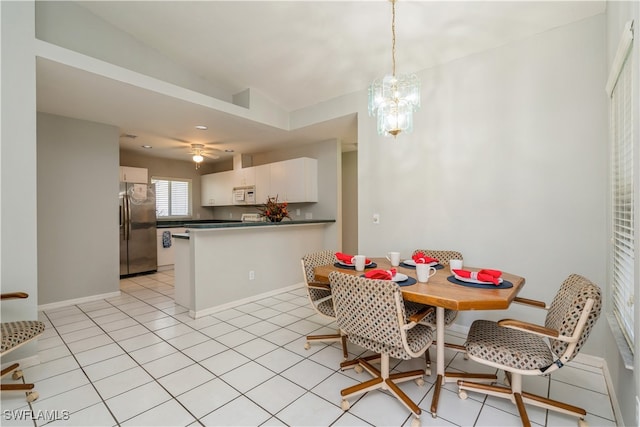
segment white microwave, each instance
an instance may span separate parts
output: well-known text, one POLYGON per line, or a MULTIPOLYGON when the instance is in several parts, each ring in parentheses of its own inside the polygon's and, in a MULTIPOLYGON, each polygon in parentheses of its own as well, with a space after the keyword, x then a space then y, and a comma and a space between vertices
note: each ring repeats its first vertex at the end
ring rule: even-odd
POLYGON ((233 191, 232 198, 234 205, 252 205, 256 203, 256 193, 255 186, 245 186, 241 187, 234 187, 232 191, 233 191))

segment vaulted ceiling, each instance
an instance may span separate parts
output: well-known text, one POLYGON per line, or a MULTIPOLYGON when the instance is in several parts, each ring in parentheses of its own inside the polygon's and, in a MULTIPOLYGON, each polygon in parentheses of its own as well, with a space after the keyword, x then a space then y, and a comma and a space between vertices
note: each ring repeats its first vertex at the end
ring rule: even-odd
MULTIPOLYGON (((391 67, 391 2, 384 0, 363 1, 90 1, 78 3, 106 23, 126 33, 210 83, 212 90, 208 95, 230 102, 234 94, 251 87, 286 111, 296 111, 342 95, 366 89, 372 80, 388 73, 391 67)), ((356 143, 355 116, 291 132, 257 125, 244 120, 210 112, 212 125, 205 135, 192 129, 193 119, 181 101, 164 98, 159 100, 148 94, 127 86, 88 76, 77 70, 67 69, 46 61, 38 61, 38 107, 43 111, 118 125, 122 134, 136 134, 137 139, 121 138, 121 145, 137 149, 144 144, 154 145, 155 155, 189 159, 183 148, 191 142, 215 143, 215 147, 234 149, 238 152, 264 151, 269 146, 317 141, 329 138, 340 138, 350 148, 356 143), (106 102, 100 107, 88 104, 93 97, 130 96, 129 107, 106 102), (63 98, 83 90, 86 96, 67 100, 63 98), (64 85, 56 90, 46 90, 54 85, 64 85)), ((495 1, 400 1, 396 4, 397 64, 399 73, 414 72, 537 34, 605 11, 605 1, 495 1)))

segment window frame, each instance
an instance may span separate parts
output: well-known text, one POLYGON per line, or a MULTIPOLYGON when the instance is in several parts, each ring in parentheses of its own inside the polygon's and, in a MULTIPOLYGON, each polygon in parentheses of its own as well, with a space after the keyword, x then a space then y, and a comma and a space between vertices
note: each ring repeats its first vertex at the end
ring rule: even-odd
POLYGON ((186 219, 191 219, 193 214, 193 183, 191 178, 156 176, 151 176, 151 183, 155 184, 158 181, 165 181, 169 182, 168 199, 168 203, 169 215, 164 216, 158 215, 158 197, 157 199, 158 191, 156 186, 156 218, 159 220, 186 219), (183 183, 186 182, 188 186, 187 195, 187 207, 188 211, 186 215, 172 215, 171 208, 171 190, 172 182, 179 182, 183 183))
POLYGON ((638 242, 636 236, 638 204, 639 200, 635 193, 638 187, 638 164, 635 146, 638 124, 634 114, 638 107, 635 98, 637 91, 637 84, 634 72, 635 56, 633 49, 633 21, 628 21, 624 28, 606 85, 607 94, 610 100, 609 109, 610 120, 609 143, 610 156, 609 161, 610 166, 609 187, 610 194, 609 216, 610 250, 608 275, 610 302, 608 309, 607 318, 626 368, 634 369, 634 356, 637 340, 635 280, 636 274, 636 257, 638 242))

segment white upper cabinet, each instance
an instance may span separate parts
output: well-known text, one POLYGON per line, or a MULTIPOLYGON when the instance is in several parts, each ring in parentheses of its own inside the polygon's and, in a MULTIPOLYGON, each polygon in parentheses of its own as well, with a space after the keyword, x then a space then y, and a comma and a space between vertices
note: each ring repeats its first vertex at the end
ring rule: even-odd
POLYGON ((267 198, 270 193, 270 176, 271 164, 266 164, 264 165, 260 165, 252 168, 255 170, 256 196, 256 204, 264 204, 267 200, 267 198))
POLYGON ((120 166, 120 182, 143 183, 148 183, 148 169, 144 168, 132 167, 124 166, 120 166))
POLYGON ((233 187, 251 186, 256 184, 256 172, 255 167, 247 167, 232 171, 234 172, 233 187))
POLYGON ((201 176, 201 206, 226 206, 233 205, 232 196, 232 188, 237 187, 256 185, 256 204, 264 204, 268 197, 278 197, 278 201, 291 203, 318 202, 317 160, 310 158, 298 158, 295 159, 236 170, 210 174, 201 176))
POLYGON ((234 175, 234 171, 228 171, 224 172, 209 174, 201 176, 201 206, 226 206, 232 204, 232 192, 234 175))
POLYGON ((273 163, 270 164, 270 180, 269 197, 278 197, 278 201, 285 201, 290 203, 303 202, 318 202, 317 164, 317 160, 310 158, 299 158, 290 160, 273 163))

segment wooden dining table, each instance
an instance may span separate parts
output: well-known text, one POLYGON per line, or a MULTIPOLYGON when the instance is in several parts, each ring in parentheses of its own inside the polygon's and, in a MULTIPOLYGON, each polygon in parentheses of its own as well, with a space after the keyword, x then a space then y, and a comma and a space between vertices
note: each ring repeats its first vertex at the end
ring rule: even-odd
MULTIPOLYGON (((524 285, 525 278, 506 272, 502 273, 501 278, 513 284, 511 288, 480 288, 461 285, 450 282, 447 278, 452 275, 447 265, 443 268, 437 269, 435 274, 429 278, 428 283, 417 282, 412 285, 400 287, 404 300, 434 306, 436 310, 436 362, 437 378, 431 406, 432 417, 436 417, 440 391, 447 379, 444 363, 444 352, 445 348, 444 337, 445 330, 444 313, 445 309, 460 311, 473 310, 498 310, 507 309, 524 285)), ((362 275, 373 268, 368 268, 363 272, 358 272, 352 269, 343 268, 335 264, 330 264, 316 267, 313 272, 317 281, 328 282, 329 273, 336 271, 356 275, 362 275)), ((392 267, 387 258, 370 258, 376 265, 375 269, 387 270, 395 267, 398 272, 417 279, 415 268, 400 266, 392 267)), ((471 374, 450 374, 449 377, 454 379, 469 378, 471 374)), ((464 266, 465 270, 476 271, 480 269, 464 266)))

